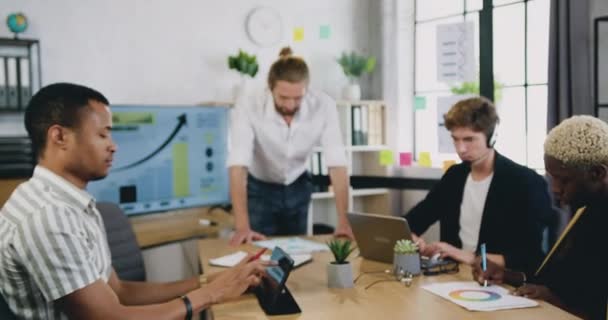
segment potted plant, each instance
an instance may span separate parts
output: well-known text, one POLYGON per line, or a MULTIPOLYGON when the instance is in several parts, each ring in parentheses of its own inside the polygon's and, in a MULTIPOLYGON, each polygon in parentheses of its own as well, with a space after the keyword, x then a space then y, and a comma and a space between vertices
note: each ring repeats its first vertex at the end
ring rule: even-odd
POLYGON ((413 275, 417 275, 421 273, 420 262, 420 257, 418 251, 418 246, 414 242, 410 240, 406 240, 402 239, 397 241, 394 247, 394 272, 397 273, 402 272, 409 273, 413 275))
POLYGON ((244 94, 246 89, 247 80, 247 76, 253 78, 257 74, 259 67, 256 56, 252 54, 249 54, 244 51, 239 49, 238 55, 230 56, 228 58, 228 63, 229 69, 233 69, 239 72, 241 79, 240 83, 235 86, 234 91, 234 95, 235 101, 244 94))
POLYGON ((354 249, 351 245, 351 241, 347 240, 332 240, 327 243, 335 259, 335 261, 329 263, 327 267, 328 287, 333 288, 349 288, 353 287, 353 283, 352 268, 349 262, 346 260, 350 254, 354 249))
POLYGON ((355 101, 361 99, 361 91, 358 79, 365 73, 370 73, 374 70, 376 63, 376 58, 373 56, 365 57, 367 56, 360 55, 353 51, 349 53, 343 52, 341 56, 337 61, 340 65, 344 73, 349 78, 349 85, 346 86, 343 91, 343 96, 345 99, 355 101))
MULTIPOLYGON (((451 92, 456 95, 480 95, 480 88, 479 81, 474 81, 472 82, 464 82, 459 85, 461 86, 455 86, 450 88, 451 92)), ((494 81, 494 102, 500 102, 502 98, 502 91, 504 84, 495 80, 494 81)))

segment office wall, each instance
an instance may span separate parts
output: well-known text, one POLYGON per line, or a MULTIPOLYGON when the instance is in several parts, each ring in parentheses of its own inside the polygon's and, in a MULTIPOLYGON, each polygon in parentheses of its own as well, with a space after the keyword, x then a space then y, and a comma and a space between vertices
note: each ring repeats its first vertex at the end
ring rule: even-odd
MULTIPOLYGON (((22 11, 29 17, 30 27, 22 37, 41 39, 42 52, 42 78, 44 84, 60 81, 72 81, 92 86, 102 91, 113 103, 142 103, 189 104, 212 100, 231 100, 234 85, 238 82, 238 74, 227 69, 226 57, 241 48, 257 54, 261 67, 254 86, 263 85, 267 70, 276 57, 281 46, 290 44, 295 52, 308 60, 312 74, 312 85, 327 92, 335 97, 339 96, 346 79, 335 59, 344 49, 368 52, 369 34, 368 12, 370 0, 318 0, 296 1, 264 0, 255 1, 243 0, 179 0, 173 1, 151 0, 106 0, 102 1, 62 0, 47 1, 35 0, 1 0, 0 5, 0 19, 13 11, 22 11), (281 43, 271 48, 258 48, 247 38, 244 25, 246 17, 251 9, 261 5, 277 8, 283 19, 283 35, 281 43), (304 42, 293 43, 293 27, 304 27, 304 42), (330 40, 320 40, 319 26, 327 23, 331 28, 330 40)), ((11 36, 3 23, 0 28, 0 37, 11 36)), ((368 94, 368 86, 364 84, 364 93, 368 94)))

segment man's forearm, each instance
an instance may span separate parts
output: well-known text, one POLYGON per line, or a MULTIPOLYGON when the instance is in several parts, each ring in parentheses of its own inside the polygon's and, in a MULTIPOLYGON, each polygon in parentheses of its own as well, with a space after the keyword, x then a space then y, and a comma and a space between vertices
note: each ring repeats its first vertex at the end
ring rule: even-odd
POLYGON ((240 166, 229 167, 230 177, 230 192, 234 215, 235 217, 235 229, 246 229, 250 227, 247 206, 247 168, 240 166))
POLYGON ((349 182, 346 167, 330 167, 329 171, 331 182, 335 196, 336 207, 338 218, 338 223, 342 225, 349 223, 346 217, 346 213, 348 209, 348 202, 349 182))
POLYGON ((117 293, 122 304, 131 306, 155 304, 167 302, 171 300, 186 294, 200 287, 198 276, 185 280, 167 283, 138 282, 128 281, 121 281, 121 285, 120 292, 117 293))

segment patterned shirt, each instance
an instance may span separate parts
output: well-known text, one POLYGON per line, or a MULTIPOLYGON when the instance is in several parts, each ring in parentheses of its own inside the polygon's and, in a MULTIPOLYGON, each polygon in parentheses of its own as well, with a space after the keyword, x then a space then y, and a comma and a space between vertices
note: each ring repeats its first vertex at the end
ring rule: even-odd
POLYGON ((65 315, 55 308, 54 301, 88 285, 100 279, 107 282, 112 271, 110 255, 102 219, 96 207, 94 197, 44 167, 37 165, 31 179, 19 186, 13 193, 0 212, 0 292, 13 312, 21 319, 68 319, 65 315))

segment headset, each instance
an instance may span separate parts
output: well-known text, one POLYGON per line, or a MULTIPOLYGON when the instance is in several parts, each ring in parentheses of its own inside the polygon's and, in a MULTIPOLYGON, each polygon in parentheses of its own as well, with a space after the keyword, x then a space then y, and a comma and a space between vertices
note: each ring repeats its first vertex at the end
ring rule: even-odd
MULTIPOLYGON (((489 148, 493 148, 495 144, 497 139, 498 123, 498 118, 496 122, 492 127, 490 131, 489 129, 487 136, 486 145, 489 148)), ((478 109, 473 113, 472 118, 473 116, 473 121, 475 121, 477 117, 481 116, 485 113, 489 113, 490 109, 490 105, 486 102, 484 101, 480 109, 478 109)))
POLYGON ((493 148, 497 140, 498 122, 493 126, 493 127, 489 135, 488 136, 487 143, 487 147, 489 148, 493 148))

